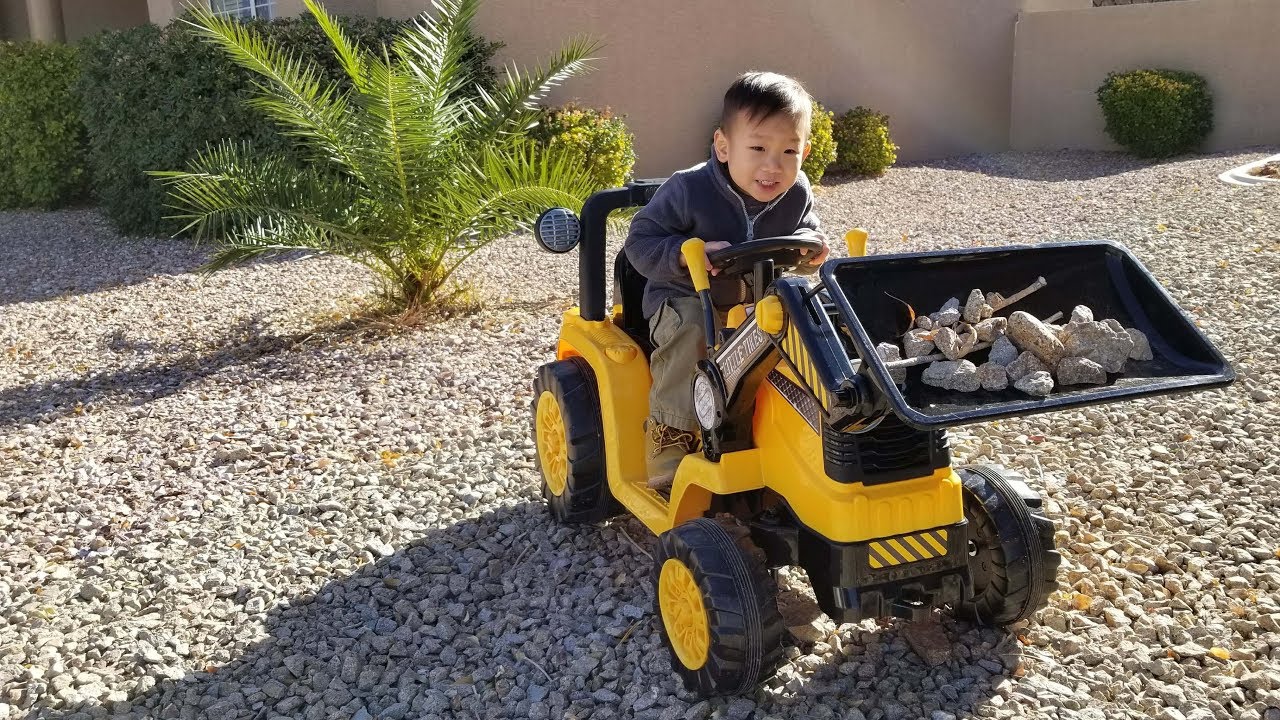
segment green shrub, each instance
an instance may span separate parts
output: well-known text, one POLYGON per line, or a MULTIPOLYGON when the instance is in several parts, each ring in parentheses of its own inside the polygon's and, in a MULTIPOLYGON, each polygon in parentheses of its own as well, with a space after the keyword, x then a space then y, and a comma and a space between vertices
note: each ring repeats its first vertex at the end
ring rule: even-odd
POLYGON ((54 207, 81 198, 86 186, 84 133, 78 103, 71 86, 79 71, 79 60, 75 47, 24 42, 12 43, 0 43, 0 207, 54 207))
POLYGON ((815 100, 813 104, 810 137, 810 153, 802 165, 802 169, 813 185, 819 184, 828 167, 836 160, 837 154, 833 133, 833 125, 834 113, 828 111, 815 100))
MULTIPOLYGON (((146 172, 157 168, 184 168, 202 152, 226 139, 269 153, 292 153, 294 142, 280 135, 274 125, 259 109, 244 102, 254 94, 255 77, 213 46, 200 40, 187 22, 175 22, 162 29, 153 25, 100 34, 82 42, 83 69, 77 89, 89 138, 89 159, 95 196, 120 230, 130 233, 174 233, 182 226, 163 219, 168 212, 164 187, 146 172)), ((280 44, 290 55, 316 64, 325 80, 344 90, 351 86, 320 26, 311 15, 253 22, 248 24, 280 44)), ((407 23, 385 18, 374 20, 352 17, 339 20, 349 38, 381 57, 381 50, 407 23)), ((497 76, 487 62, 499 45, 474 39, 463 61, 492 89, 497 76)))
POLYGON ((1116 142, 1140 157, 1158 158, 1171 156, 1194 149, 1204 140, 1213 127, 1212 99, 1205 78, 1191 72, 1159 69, 1143 69, 1123 73, 1111 72, 1096 92, 1105 120, 1105 131, 1116 142))
POLYGON ((562 148, 588 168, 593 184, 599 189, 618 187, 624 184, 630 176, 636 158, 633 147, 633 137, 620 117, 613 115, 608 108, 601 110, 569 104, 562 107, 545 110, 539 124, 531 133, 534 138, 549 148, 562 148))
POLYGON ((888 116, 860 106, 838 117, 834 123, 833 134, 837 150, 837 157, 834 166, 841 171, 861 176, 879 175, 896 162, 898 146, 893 143, 889 135, 888 116))

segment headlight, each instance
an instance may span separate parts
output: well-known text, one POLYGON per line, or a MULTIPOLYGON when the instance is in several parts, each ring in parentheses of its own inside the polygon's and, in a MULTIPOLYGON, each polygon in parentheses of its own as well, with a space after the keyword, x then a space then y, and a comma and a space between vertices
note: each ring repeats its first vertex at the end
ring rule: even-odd
POLYGON ((696 418, 703 429, 711 430, 718 426, 720 419, 719 404, 720 406, 719 392, 709 377, 699 372, 695 377, 693 385, 693 401, 696 418))
POLYGON ((544 211, 538 218, 534 227, 535 238, 542 248, 553 253, 564 253, 570 251, 578 244, 580 237, 580 221, 572 211, 565 208, 555 207, 544 211))

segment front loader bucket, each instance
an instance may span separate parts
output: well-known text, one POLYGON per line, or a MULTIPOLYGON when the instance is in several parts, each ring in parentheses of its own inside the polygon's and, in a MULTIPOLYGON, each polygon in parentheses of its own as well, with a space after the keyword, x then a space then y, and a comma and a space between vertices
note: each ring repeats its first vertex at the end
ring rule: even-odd
MULTIPOLYGON (((1226 386, 1234 380, 1234 372, 1222 356, 1139 261, 1125 247, 1105 240, 874 256, 829 261, 820 274, 862 362, 861 372, 868 373, 892 410, 908 424, 924 430, 1150 396, 1226 386), (1109 374, 1106 385, 1056 387, 1047 397, 1037 398, 1012 387, 999 391, 957 392, 927 385, 921 379, 925 365, 910 367, 901 389, 890 378, 888 368, 874 350, 878 342, 900 343, 904 332, 903 301, 921 315, 937 311, 952 296, 964 303, 971 288, 1010 294, 1033 283, 1037 277, 1044 277, 1048 285, 996 314, 1004 317, 1020 309, 1042 319, 1060 311, 1066 323, 1075 305, 1089 305, 1098 321, 1113 318, 1126 328, 1137 328, 1148 337, 1154 358, 1148 361, 1128 360, 1122 374, 1109 374)), ((965 357, 976 365, 987 361, 986 349, 965 357)))

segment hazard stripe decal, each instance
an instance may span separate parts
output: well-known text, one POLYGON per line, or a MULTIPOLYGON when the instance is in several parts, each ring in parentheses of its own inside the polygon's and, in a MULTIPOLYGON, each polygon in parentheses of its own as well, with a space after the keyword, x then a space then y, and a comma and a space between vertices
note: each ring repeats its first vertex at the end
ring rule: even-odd
POLYGON ((874 569, 898 565, 945 556, 948 551, 947 544, 948 530, 942 529, 889 538, 868 543, 868 558, 870 566, 874 569))

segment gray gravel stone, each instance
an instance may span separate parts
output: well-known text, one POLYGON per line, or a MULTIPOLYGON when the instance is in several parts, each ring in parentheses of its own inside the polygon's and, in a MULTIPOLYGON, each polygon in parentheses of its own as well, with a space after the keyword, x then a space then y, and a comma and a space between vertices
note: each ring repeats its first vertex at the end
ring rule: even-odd
POLYGON ((1053 367, 1066 354, 1084 354, 1065 351, 1063 344, 1045 324, 1028 312, 1016 311, 1009 316, 1007 334, 1014 344, 1021 350, 1031 352, 1047 365, 1053 367))
POLYGON ((930 354, 935 350, 934 331, 921 329, 914 329, 905 334, 903 338, 903 349, 907 358, 912 358, 930 354))
POLYGON ((1019 355, 1019 351, 1006 335, 1000 335, 994 340, 988 356, 990 362, 1007 367, 1017 359, 1019 355))
POLYGON ((1055 374, 1059 385, 1098 384, 1103 384, 1107 382, 1107 373, 1100 365, 1087 358, 1081 357, 1068 357, 1062 359, 1057 366, 1055 374))
POLYGON ((977 368, 979 379, 982 389, 990 391, 997 391, 1005 389, 1008 385, 1008 375, 1005 367, 993 362, 988 362, 981 365, 977 368))
POLYGON ((976 390, 981 386, 976 366, 966 359, 958 361, 935 361, 925 368, 922 374, 922 380, 925 384, 959 392, 971 392, 976 390))
POLYGON ((1102 367, 1109 373, 1118 373, 1123 371, 1125 362, 1136 344, 1123 329, 1118 330, 1102 322, 1082 322, 1068 324, 1063 331, 1062 343, 1067 355, 1088 358, 1102 367))
POLYGON ((1054 382, 1051 374, 1045 371, 1035 371, 1021 378, 1014 383, 1015 388, 1029 394, 1039 396, 1046 396, 1050 394, 1054 386, 1054 382))
POLYGON ((1035 372, 1048 371, 1049 367, 1044 364, 1037 356, 1029 351, 1023 351, 1011 362, 1006 367, 1008 375, 1010 381, 1015 383, 1024 377, 1035 372))

